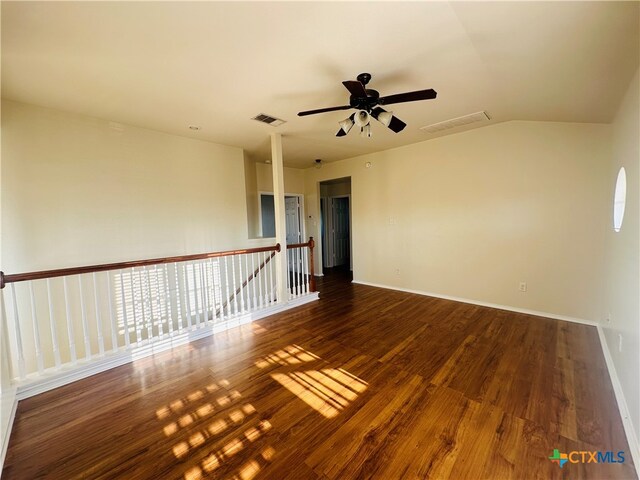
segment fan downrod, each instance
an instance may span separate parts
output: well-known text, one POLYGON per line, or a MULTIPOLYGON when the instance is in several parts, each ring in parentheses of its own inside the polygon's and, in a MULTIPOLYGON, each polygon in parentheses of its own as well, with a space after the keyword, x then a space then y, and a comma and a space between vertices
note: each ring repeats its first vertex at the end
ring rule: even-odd
POLYGON ((367 73, 362 73, 357 76, 357 80, 361 83, 366 86, 369 82, 371 79, 371 74, 367 73))

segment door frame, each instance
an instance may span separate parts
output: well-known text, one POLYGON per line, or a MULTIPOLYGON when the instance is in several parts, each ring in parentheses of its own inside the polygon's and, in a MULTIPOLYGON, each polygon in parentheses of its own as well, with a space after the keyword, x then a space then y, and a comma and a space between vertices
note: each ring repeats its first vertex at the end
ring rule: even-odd
MULTIPOLYGON (((299 221, 301 237, 301 242, 303 243, 307 240, 306 233, 306 225, 304 211, 304 194, 286 193, 285 192, 284 197, 297 197, 299 204, 299 221)), ((258 191, 257 201, 258 205, 258 231, 261 238, 266 238, 263 236, 262 213, 261 195, 269 195, 275 198, 274 192, 266 191, 258 191)), ((268 238, 276 238, 274 237, 265 237, 268 238)))
MULTIPOLYGON (((349 267, 351 271, 353 270, 352 227, 352 194, 347 194, 345 195, 339 195, 319 198, 321 203, 323 199, 328 200, 325 205, 325 207, 329 206, 329 209, 325 208, 324 210, 320 209, 323 214, 322 222, 323 222, 325 233, 327 232, 326 224, 333 225, 333 216, 334 210, 331 200, 341 198, 348 198, 349 232, 349 261, 350 259, 349 267), (331 222, 326 221, 330 211, 331 217, 331 222)), ((333 260, 334 238, 331 238, 331 242, 326 242, 325 246, 328 258, 325 259, 322 254, 322 250, 319 251, 322 258, 321 265, 325 269, 324 264, 326 259, 327 268, 333 268, 333 260)), ((322 237, 323 245, 326 239, 322 237)))

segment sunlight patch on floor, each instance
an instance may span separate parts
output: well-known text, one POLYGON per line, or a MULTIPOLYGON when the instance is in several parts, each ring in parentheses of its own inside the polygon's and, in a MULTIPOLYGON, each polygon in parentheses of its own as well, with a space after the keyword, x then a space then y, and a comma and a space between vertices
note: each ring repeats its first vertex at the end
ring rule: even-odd
POLYGON ((280 365, 284 366, 289 365, 295 365, 321 359, 319 357, 301 347, 294 345, 289 345, 266 356, 257 360, 255 364, 258 368, 262 369, 272 365, 280 365))
MULTIPOLYGON (((204 397, 207 393, 211 393, 216 391, 222 387, 227 387, 229 384, 228 380, 224 379, 218 382, 208 385, 203 389, 196 390, 190 393, 184 398, 174 400, 167 405, 157 409, 156 412, 156 417, 160 420, 165 419, 174 414, 178 414, 191 403, 196 402, 204 397)), ((231 392, 234 396, 238 393, 231 392)))
POLYGON ((292 393, 298 397, 315 410, 327 418, 333 418, 357 398, 358 394, 367 389, 367 383, 338 369, 323 369, 285 373, 272 373, 271 377, 292 393))

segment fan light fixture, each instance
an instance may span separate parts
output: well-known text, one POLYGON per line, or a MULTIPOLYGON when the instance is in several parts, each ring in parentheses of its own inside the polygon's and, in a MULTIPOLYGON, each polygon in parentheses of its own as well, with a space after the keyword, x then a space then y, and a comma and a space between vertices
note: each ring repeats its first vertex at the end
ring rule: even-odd
POLYGON ((350 131, 354 124, 354 119, 353 121, 354 114, 349 117, 339 122, 340 130, 346 134, 350 131))
POLYGON ((377 117, 377 120, 381 122, 383 124, 388 127, 390 124, 393 118, 393 112, 384 111, 380 113, 379 113, 377 117))
POLYGON ((355 115, 354 119, 354 123, 358 126, 362 128, 369 125, 371 117, 369 113, 365 110, 359 110, 355 115))

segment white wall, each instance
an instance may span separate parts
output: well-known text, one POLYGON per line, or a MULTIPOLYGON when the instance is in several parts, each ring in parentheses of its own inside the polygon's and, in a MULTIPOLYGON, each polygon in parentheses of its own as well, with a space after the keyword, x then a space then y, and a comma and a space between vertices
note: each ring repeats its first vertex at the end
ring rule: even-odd
POLYGON ((8 273, 210 251, 241 247, 247 245, 246 201, 242 150, 129 126, 115 129, 106 121, 8 101, 2 104, 2 248, 3 270, 8 273))
POLYGON ((638 71, 635 76, 619 109, 613 125, 612 154, 610 166, 605 178, 607 186, 607 218, 606 241, 608 270, 606 275, 607 295, 605 306, 605 315, 610 314, 611 318, 610 323, 603 326, 607 342, 626 401, 636 434, 640 433, 640 225, 640 148, 639 144, 640 126, 640 100, 639 95, 640 85, 638 71), (623 224, 620 232, 613 232, 613 196, 616 179, 620 167, 625 167, 627 178, 627 199, 623 224), (619 335, 622 335, 622 351, 619 350, 619 335))
POLYGON ((513 121, 494 125, 399 148, 327 164, 321 169, 305 169, 308 229, 318 241, 318 181, 349 176, 352 181, 353 270, 356 280, 596 321, 600 319, 602 308, 604 232, 610 205, 608 186, 603 180, 609 176, 609 153, 610 127, 605 125, 513 121), (518 289, 520 280, 528 283, 528 291, 522 294, 518 289), (372 168, 365 168, 365 162, 372 162, 372 168))

